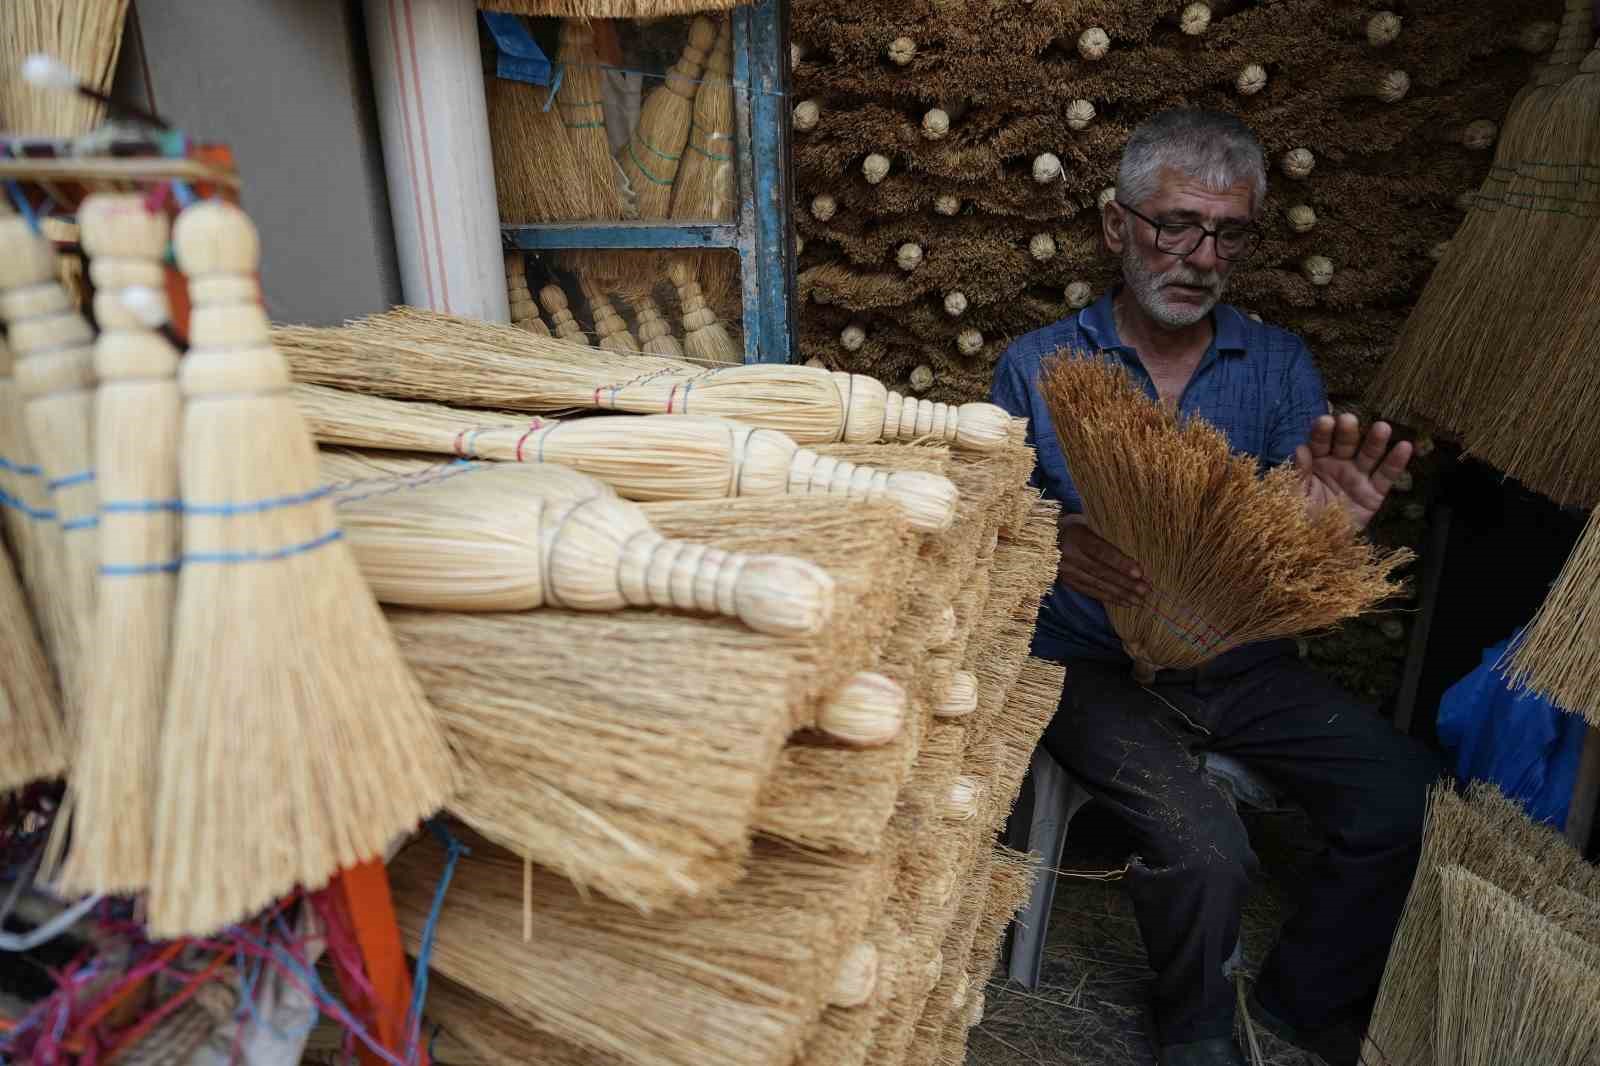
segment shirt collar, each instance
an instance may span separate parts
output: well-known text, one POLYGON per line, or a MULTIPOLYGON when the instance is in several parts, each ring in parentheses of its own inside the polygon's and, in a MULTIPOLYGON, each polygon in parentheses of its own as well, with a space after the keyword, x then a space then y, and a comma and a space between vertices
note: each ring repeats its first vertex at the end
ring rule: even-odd
MULTIPOLYGON (((1122 341, 1116 327, 1114 311, 1114 299, 1122 287, 1119 283, 1092 304, 1078 312, 1078 326, 1093 349, 1131 352, 1131 348, 1122 341)), ((1212 313, 1214 328, 1214 347, 1218 353, 1243 354, 1247 351, 1245 316, 1231 305, 1218 304, 1212 313)))

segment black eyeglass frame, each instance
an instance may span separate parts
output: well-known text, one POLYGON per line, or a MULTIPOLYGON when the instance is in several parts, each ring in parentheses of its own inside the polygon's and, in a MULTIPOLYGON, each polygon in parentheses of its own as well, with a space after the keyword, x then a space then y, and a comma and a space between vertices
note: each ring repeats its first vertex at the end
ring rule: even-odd
POLYGON ((1164 253, 1184 257, 1194 254, 1208 237, 1212 239, 1217 258, 1232 262, 1248 260, 1259 248, 1262 236, 1259 230, 1253 226, 1235 227, 1249 237, 1249 245, 1241 255, 1228 255, 1223 252, 1220 241, 1220 234, 1222 227, 1216 230, 1210 229, 1197 222, 1162 223, 1146 215, 1120 200, 1115 200, 1117 205, 1151 226, 1155 232, 1156 248, 1164 253), (1188 249, 1180 251, 1162 246, 1163 230, 1177 227, 1194 227, 1200 230, 1200 235, 1188 249))

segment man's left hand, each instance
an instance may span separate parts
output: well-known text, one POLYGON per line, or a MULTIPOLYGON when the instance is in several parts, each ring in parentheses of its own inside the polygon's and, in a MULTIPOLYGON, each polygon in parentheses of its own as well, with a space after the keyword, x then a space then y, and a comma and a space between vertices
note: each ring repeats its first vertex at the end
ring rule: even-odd
POLYGON ((1385 422, 1374 422, 1363 439, 1357 417, 1346 412, 1336 419, 1330 415, 1317 418, 1312 424, 1309 443, 1296 448, 1294 464, 1301 477, 1309 508, 1317 509, 1337 503, 1343 506, 1358 528, 1366 527, 1381 507, 1394 482, 1403 473, 1413 454, 1412 443, 1404 442, 1389 447, 1393 429, 1385 422))

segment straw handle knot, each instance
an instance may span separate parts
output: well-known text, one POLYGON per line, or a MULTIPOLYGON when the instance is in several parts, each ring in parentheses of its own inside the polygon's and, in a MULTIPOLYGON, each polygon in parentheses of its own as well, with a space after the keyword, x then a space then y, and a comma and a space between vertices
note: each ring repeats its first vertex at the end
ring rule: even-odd
POLYGON ((738 617, 739 599, 738 595, 739 577, 750 556, 663 537, 651 529, 639 530, 623 544, 618 566, 618 585, 629 606, 669 608, 738 617))
POLYGON ((791 460, 788 492, 792 495, 835 495, 857 500, 878 501, 886 499, 891 478, 888 472, 819 454, 811 449, 799 448, 791 460))
POLYGON ((913 440, 930 436, 948 442, 955 442, 960 419, 959 408, 940 402, 934 402, 906 396, 890 390, 887 401, 882 436, 882 440, 913 440))

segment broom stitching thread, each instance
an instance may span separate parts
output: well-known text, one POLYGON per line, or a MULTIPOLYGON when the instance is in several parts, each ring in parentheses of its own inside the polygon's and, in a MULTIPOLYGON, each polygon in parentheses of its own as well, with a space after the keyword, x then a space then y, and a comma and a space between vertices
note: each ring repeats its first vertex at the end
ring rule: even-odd
POLYGON ((8 470, 23 476, 37 477, 43 475, 43 468, 36 464, 24 464, 9 459, 0 455, 0 470, 8 470))
POLYGON ((180 563, 185 566, 205 564, 228 565, 277 561, 294 556, 311 552, 342 539, 344 535, 342 529, 336 529, 307 541, 266 552, 253 551, 241 552, 187 553, 181 557, 180 563))
POLYGON ((175 499, 158 500, 105 501, 99 507, 101 514, 126 513, 153 513, 168 512, 181 513, 182 507, 181 500, 175 499))
POLYGON ((97 528, 99 524, 99 519, 97 515, 61 521, 60 525, 63 532, 77 532, 97 528))
POLYGON ((370 481, 380 486, 372 491, 354 496, 339 496, 334 505, 339 507, 392 493, 426 487, 465 474, 483 470, 489 467, 462 460, 415 473, 353 480, 329 485, 330 490, 337 492, 345 488, 353 487, 370 481))
POLYGON ((66 488, 95 481, 95 470, 90 468, 60 478, 52 479, 46 482, 47 489, 52 492, 66 488))
POLYGON ((176 560, 142 564, 102 564, 98 571, 101 577, 133 577, 179 572, 182 562, 181 558, 176 560))
POLYGON ((53 509, 35 508, 19 498, 0 489, 0 506, 6 506, 18 511, 31 519, 54 521, 58 516, 58 512, 53 509))
POLYGON ((301 493, 291 494, 240 503, 200 504, 185 502, 181 503, 182 513, 212 517, 230 517, 263 513, 268 511, 307 504, 327 496, 333 491, 333 485, 323 485, 301 493))
POLYGON ((630 158, 640 172, 641 176, 659 186, 670 186, 672 181, 659 179, 647 169, 639 160, 634 150, 632 140, 627 147, 630 158))

